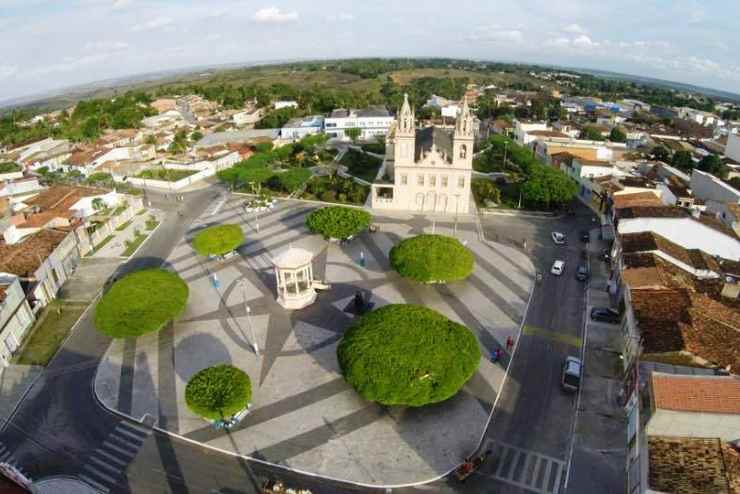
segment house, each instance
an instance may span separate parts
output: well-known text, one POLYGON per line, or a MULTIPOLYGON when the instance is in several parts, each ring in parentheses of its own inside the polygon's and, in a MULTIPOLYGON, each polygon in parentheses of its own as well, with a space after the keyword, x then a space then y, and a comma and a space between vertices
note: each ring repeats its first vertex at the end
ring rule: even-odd
POLYGON ((359 139, 364 140, 373 139, 377 137, 385 137, 394 120, 392 116, 384 106, 372 106, 365 109, 336 109, 325 119, 324 126, 326 134, 332 138, 347 139, 348 137, 346 133, 347 129, 356 128, 360 129, 360 134, 359 139))
POLYGON ((378 176, 387 176, 389 180, 372 184, 371 204, 374 209, 431 212, 450 214, 467 214, 471 209, 471 183, 475 128, 473 116, 465 98, 453 131, 435 126, 417 130, 415 116, 405 94, 403 104, 388 134, 386 141, 386 156, 378 176))
POLYGON ((18 276, 7 273, 0 273, 0 366, 6 366, 10 364, 11 357, 20 347, 29 330, 33 325, 35 318, 34 314, 27 300, 18 276))
POLYGON ((216 132, 205 136, 195 144, 194 149, 205 148, 217 145, 236 144, 255 144, 261 142, 275 141, 280 138, 280 129, 246 129, 248 130, 232 131, 216 132))
POLYGON ((710 200, 706 204, 706 210, 708 214, 712 214, 725 225, 733 230, 736 234, 740 235, 740 204, 732 202, 722 202, 710 200))
POLYGON ((716 125, 719 120, 717 116, 709 112, 702 111, 688 107, 678 107, 677 112, 678 118, 688 120, 696 123, 702 126, 716 125))
POLYGON ((22 201, 24 197, 26 197, 37 194, 45 188, 40 185, 38 177, 28 177, 9 181, 0 184, 0 198, 8 197, 12 203, 13 202, 22 201))
POLYGON ((725 156, 730 159, 736 162, 740 163, 740 135, 731 133, 727 137, 727 142, 725 148, 725 156))
POLYGON ((150 106, 156 110, 159 114, 174 110, 177 108, 177 104, 176 99, 172 98, 159 98, 150 103, 150 106))
POLYGON ((515 119, 513 123, 514 125, 514 137, 519 145, 525 146, 536 139, 529 134, 534 131, 550 131, 552 130, 547 122, 532 122, 515 119))
POLYGON ((142 125, 147 128, 154 129, 161 129, 179 127, 188 125, 182 113, 178 110, 169 110, 154 116, 147 117, 142 120, 142 125))
POLYGON ((262 118, 264 113, 262 109, 256 108, 235 113, 232 117, 234 124, 238 127, 253 126, 262 118))
POLYGON ((48 138, 43 140, 11 151, 11 156, 17 156, 16 161, 35 170, 45 167, 52 171, 57 169, 66 159, 71 154, 72 144, 67 140, 59 140, 48 138))
POLYGON ((275 110, 279 110, 285 108, 298 108, 299 106, 298 102, 291 100, 282 100, 280 101, 275 101, 273 105, 273 106, 275 110))
POLYGON ((313 116, 302 117, 291 119, 284 125, 280 131, 280 137, 283 139, 301 139, 309 135, 320 133, 324 127, 324 117, 321 115, 311 115, 313 116))
POLYGON ((736 189, 720 179, 710 174, 693 168, 691 177, 690 184, 694 196, 705 201, 710 200, 721 202, 727 202, 740 203, 740 192, 736 189))

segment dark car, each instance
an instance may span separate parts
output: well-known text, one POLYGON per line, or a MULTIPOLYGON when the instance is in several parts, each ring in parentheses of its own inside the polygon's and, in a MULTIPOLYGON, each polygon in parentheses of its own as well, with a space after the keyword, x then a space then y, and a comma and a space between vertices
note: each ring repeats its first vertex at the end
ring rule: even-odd
POLYGON ((581 231, 580 236, 581 241, 585 243, 588 243, 590 240, 590 235, 589 231, 585 230, 583 231, 581 231))
POLYGON ((591 309, 591 319, 595 321, 604 322, 613 324, 617 324, 621 321, 621 317, 618 311, 608 308, 597 308, 599 307, 591 309))
POLYGON ((576 279, 579 281, 587 281, 589 278, 590 274, 587 265, 583 264, 579 265, 576 271, 576 279))

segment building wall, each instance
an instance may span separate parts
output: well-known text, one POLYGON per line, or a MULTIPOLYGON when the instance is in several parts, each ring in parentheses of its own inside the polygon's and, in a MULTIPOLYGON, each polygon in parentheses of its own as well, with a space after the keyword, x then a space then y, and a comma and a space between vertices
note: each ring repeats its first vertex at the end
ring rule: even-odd
POLYGON ((34 321, 34 315, 26 300, 25 295, 18 279, 14 277, 13 281, 7 286, 5 294, 5 299, 0 306, 0 366, 9 364, 11 356, 19 347, 28 331, 32 326, 34 321))
POLYGON ((740 203, 740 191, 737 190, 710 174, 695 169, 692 171, 690 187, 695 197, 705 200, 714 200, 720 202, 731 202, 740 203))
POLYGON ((321 127, 283 127, 280 132, 280 137, 283 139, 301 139, 306 136, 316 134, 321 132, 321 127))
POLYGON ((718 437, 725 441, 734 441, 740 437, 740 415, 713 413, 700 413, 658 409, 653 415, 647 425, 646 431, 649 436, 657 435, 683 437, 718 437))
POLYGON ((725 155, 729 158, 737 162, 740 162, 740 136, 736 134, 728 134, 728 139, 727 144, 725 150, 725 155))

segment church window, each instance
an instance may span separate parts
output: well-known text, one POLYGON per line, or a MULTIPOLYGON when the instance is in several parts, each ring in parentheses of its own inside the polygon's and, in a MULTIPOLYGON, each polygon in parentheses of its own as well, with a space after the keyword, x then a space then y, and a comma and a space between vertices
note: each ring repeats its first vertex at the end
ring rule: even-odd
POLYGON ((459 177, 458 178, 458 187, 460 188, 464 188, 465 186, 465 178, 461 176, 459 177))
POLYGON ((441 179, 441 185, 444 189, 445 188, 448 186, 448 177, 446 176, 442 176, 441 179))
POLYGON ((417 177, 417 184, 420 186, 424 186, 425 182, 424 176, 423 174, 419 174, 417 177))
POLYGON ((467 147, 464 143, 460 148, 460 156, 458 156, 462 159, 466 159, 467 155, 467 147))
POLYGON ((404 175, 401 175, 401 185, 407 185, 408 181, 408 178, 406 174, 402 174, 404 175))
POLYGON ((436 185, 436 175, 430 175, 429 178, 429 184, 430 186, 435 187, 436 185))

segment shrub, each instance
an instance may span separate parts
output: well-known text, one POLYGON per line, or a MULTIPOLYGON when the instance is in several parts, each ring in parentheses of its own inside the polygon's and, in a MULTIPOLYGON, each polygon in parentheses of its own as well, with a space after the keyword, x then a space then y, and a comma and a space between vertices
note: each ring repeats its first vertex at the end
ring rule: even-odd
POLYGON ((444 283, 463 280, 472 273, 474 265, 474 258, 472 253, 455 238, 439 235, 422 234, 402 241, 390 250, 390 264, 404 277, 423 283, 444 283))
POLYGON ((216 256, 225 254, 234 250, 244 242, 244 235, 240 226, 235 224, 226 224, 206 228, 197 233, 192 242, 194 250, 199 254, 205 256, 216 256))
POLYGON ((223 364, 201 370, 190 379, 186 385, 185 396, 187 406, 196 414, 204 418, 213 420, 226 419, 245 409, 251 400, 251 381, 246 373, 230 365, 223 364))
POLYGON ((466 328, 425 307, 413 305, 388 305, 362 316, 345 334, 338 347, 337 354, 340 367, 346 381, 365 399, 387 405, 421 406, 446 400, 454 395, 477 370, 480 360, 480 350, 476 337, 466 328))
POLYGON ((178 317, 186 307, 189 291, 187 284, 175 273, 161 269, 149 269, 135 272, 116 282, 98 303, 95 309, 95 326, 101 332, 114 338, 135 337, 162 329, 166 323, 178 317))
POLYGON ((486 203, 490 201, 499 204, 501 201, 501 192, 489 179, 474 179, 471 184, 472 191, 476 201, 480 205, 486 205, 486 203))
POLYGON ((369 227, 372 217, 367 211, 357 209, 338 206, 330 206, 313 211, 306 219, 306 224, 310 231, 323 235, 327 239, 331 238, 338 239, 345 239, 357 234, 369 227))
POLYGON ((285 172, 277 174, 274 178, 278 181, 280 188, 285 191, 290 193, 296 190, 304 184, 312 175, 311 171, 303 168, 291 168, 285 172))

